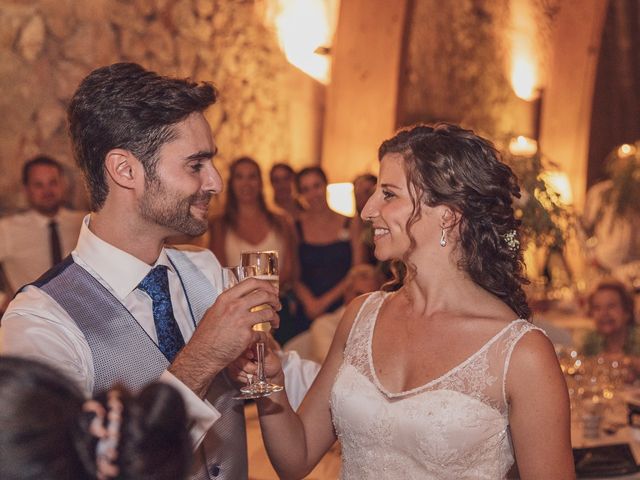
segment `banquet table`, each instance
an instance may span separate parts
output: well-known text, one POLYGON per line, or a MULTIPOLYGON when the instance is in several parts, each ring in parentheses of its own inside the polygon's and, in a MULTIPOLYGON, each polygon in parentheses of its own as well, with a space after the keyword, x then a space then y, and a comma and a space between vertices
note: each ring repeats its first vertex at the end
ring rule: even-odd
MULTIPOLYGON (((615 394, 619 397, 605 408, 598 436, 594 438, 585 438, 582 415, 573 411, 571 427, 571 441, 573 449, 620 444, 628 444, 637 464, 640 457, 640 426, 633 427, 628 425, 628 414, 627 403, 630 401, 640 406, 640 387, 627 387, 622 391, 615 394)), ((602 478, 635 479, 640 480, 640 471, 632 474, 614 476, 592 477, 588 478, 602 478)))
MULTIPOLYGON (((620 391, 616 393, 617 398, 613 401, 606 404, 605 415, 597 438, 584 438, 581 414, 574 410, 572 414, 571 435, 573 449, 619 444, 629 444, 632 453, 637 463, 640 459, 640 428, 627 426, 627 401, 640 405, 640 388, 627 386, 620 391)), ((568 347, 564 350, 580 349, 586 332, 595 329, 594 321, 574 305, 555 305, 551 308, 534 311, 532 322, 544 329, 551 340, 557 348, 568 347)), ((588 477, 595 478, 640 479, 640 471, 629 475, 605 477, 588 477)))

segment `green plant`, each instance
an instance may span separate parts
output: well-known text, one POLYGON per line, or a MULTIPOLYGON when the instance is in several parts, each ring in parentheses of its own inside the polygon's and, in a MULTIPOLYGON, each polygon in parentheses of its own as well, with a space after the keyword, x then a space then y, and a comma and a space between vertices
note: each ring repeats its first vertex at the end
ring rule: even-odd
POLYGON ((506 150, 503 154, 503 159, 512 169, 518 178, 520 184, 522 196, 515 202, 516 216, 522 221, 522 228, 525 238, 533 242, 539 247, 547 247, 556 250, 562 250, 575 224, 575 216, 572 208, 561 201, 561 195, 545 178, 545 173, 550 169, 554 169, 554 164, 537 153, 532 156, 513 155, 506 150))

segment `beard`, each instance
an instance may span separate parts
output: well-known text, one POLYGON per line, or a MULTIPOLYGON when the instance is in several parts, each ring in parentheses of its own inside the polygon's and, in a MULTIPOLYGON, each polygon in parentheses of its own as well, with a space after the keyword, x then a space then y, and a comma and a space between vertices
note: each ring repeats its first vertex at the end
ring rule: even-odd
POLYGON ((153 223, 169 228, 179 233, 193 237, 201 235, 208 229, 208 218, 200 219, 195 217, 191 214, 190 207, 195 204, 208 204, 212 196, 212 192, 200 192, 187 197, 181 197, 179 193, 167 189, 161 181, 154 179, 147 182, 147 188, 139 203, 139 208, 142 218, 153 223))

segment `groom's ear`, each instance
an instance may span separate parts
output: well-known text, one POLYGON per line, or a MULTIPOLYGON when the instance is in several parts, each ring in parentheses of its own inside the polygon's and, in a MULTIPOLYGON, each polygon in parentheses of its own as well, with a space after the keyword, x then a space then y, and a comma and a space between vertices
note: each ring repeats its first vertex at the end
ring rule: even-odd
POLYGON ((112 149, 106 154, 105 161, 105 169, 110 179, 119 186, 126 189, 133 189, 140 180, 138 177, 143 174, 143 169, 141 164, 137 158, 130 151, 122 149, 112 149))

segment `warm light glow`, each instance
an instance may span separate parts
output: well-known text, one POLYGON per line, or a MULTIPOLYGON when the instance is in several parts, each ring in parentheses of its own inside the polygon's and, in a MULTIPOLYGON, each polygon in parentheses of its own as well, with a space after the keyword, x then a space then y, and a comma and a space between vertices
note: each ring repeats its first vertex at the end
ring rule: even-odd
POLYGON ((509 145, 509 151, 512 155, 517 156, 530 157, 534 156, 537 152, 538 146, 536 141, 530 138, 523 136, 519 136, 511 139, 509 145))
POLYGON ((531 101, 537 97, 541 82, 541 76, 538 70, 538 52, 535 40, 539 34, 530 2, 526 0, 512 0, 510 9, 512 30, 511 37, 511 59, 510 74, 512 87, 516 95, 524 100, 531 101))
POLYGON ((514 91, 518 97, 528 101, 536 99, 536 77, 535 68, 530 60, 523 58, 515 58, 512 71, 512 83, 514 91))
POLYGON ((543 180, 548 187, 559 195, 559 201, 565 205, 571 205, 573 201, 572 191, 568 175, 566 173, 557 171, 547 171, 542 174, 543 180))
POLYGON ((268 15, 270 21, 275 28, 279 39, 280 45, 288 61, 301 70, 324 84, 328 84, 330 77, 330 56, 315 53, 318 47, 330 47, 335 27, 335 20, 338 0, 270 0, 268 15))
POLYGON ((335 211, 343 215, 351 217, 355 216, 355 201, 353 191, 353 184, 349 182, 344 183, 335 183, 327 185, 327 200, 330 208, 335 211))
POLYGON ((619 147, 617 151, 618 157, 625 157, 635 155, 636 151, 636 147, 633 145, 628 144, 624 144, 619 147))

